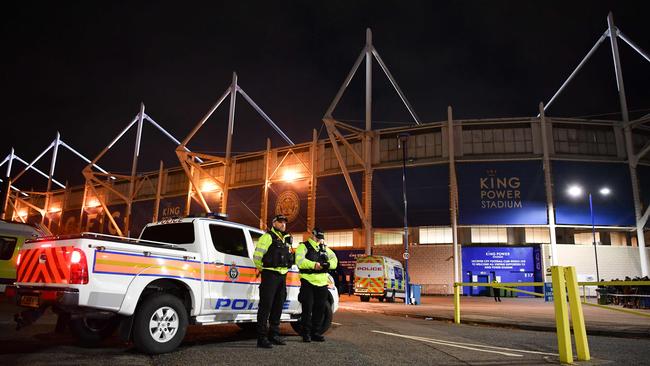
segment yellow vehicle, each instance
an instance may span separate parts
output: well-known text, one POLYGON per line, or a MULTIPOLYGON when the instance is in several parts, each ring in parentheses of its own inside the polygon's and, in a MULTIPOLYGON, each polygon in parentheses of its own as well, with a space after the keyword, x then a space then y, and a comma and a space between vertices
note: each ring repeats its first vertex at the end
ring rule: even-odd
POLYGON ((391 258, 383 256, 365 256, 357 258, 355 269, 355 277, 354 281, 355 287, 355 295, 360 297, 361 302, 367 302, 373 297, 381 301, 394 302, 396 298, 405 299, 405 288, 404 271, 401 263, 391 258))
POLYGON ((16 278, 16 266, 19 250, 27 239, 32 239, 45 236, 51 236, 51 233, 45 227, 10 221, 0 220, 0 292, 4 292, 6 286, 15 282, 16 278))

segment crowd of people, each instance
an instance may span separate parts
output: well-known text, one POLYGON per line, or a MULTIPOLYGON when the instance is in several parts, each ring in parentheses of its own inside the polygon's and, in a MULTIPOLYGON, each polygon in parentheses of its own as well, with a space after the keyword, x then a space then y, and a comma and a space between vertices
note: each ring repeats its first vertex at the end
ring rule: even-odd
POLYGON ((599 297, 601 298, 603 304, 609 304, 622 306, 627 308, 642 309, 650 309, 650 285, 635 285, 634 282, 645 281, 650 281, 650 277, 647 276, 643 277, 637 277, 631 278, 626 276, 624 280, 616 279, 612 279, 612 281, 621 281, 630 282, 630 286, 606 286, 604 285, 598 286, 599 297))

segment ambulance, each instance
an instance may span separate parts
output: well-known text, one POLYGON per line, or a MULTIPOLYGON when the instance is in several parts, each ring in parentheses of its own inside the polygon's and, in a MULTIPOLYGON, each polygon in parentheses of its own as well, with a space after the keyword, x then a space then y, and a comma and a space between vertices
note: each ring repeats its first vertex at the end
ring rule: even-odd
POLYGON ((405 292, 405 285, 404 270, 401 262, 391 258, 383 256, 366 256, 357 258, 354 275, 354 294, 360 297, 361 302, 367 302, 372 298, 376 298, 380 301, 394 302, 396 298, 406 299, 405 292))
MULTIPOLYGON (((132 340, 136 348, 147 354, 158 354, 172 351, 178 347, 184 338, 188 325, 235 324, 244 329, 255 329, 259 297, 260 276, 254 265, 252 257, 257 240, 263 235, 263 231, 214 216, 202 218, 183 218, 167 220, 147 225, 138 239, 91 233, 57 237, 40 238, 26 242, 20 250, 17 259, 17 279, 14 286, 7 286, 6 296, 18 305, 28 309, 42 309, 50 306, 61 317, 69 319, 68 325, 73 335, 84 345, 96 345, 119 329, 118 333, 124 341, 132 340)), ((287 295, 280 321, 290 323, 297 332, 302 308, 298 298, 300 279, 298 269, 294 264, 287 275, 287 295)), ((322 329, 327 330, 338 307, 338 294, 330 275, 324 318, 319 320, 322 329)))

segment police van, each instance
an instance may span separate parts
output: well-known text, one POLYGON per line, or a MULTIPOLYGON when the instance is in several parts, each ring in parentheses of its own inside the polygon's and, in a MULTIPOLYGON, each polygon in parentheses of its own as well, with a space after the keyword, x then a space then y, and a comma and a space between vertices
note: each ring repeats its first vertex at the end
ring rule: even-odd
POLYGON ((383 256, 365 256, 357 258, 354 275, 354 294, 360 297, 361 302, 367 302, 372 298, 376 298, 380 301, 394 302, 396 298, 406 299, 405 292, 405 285, 404 270, 401 262, 391 258, 383 256))
POLYGON ((4 220, 0 220, 0 292, 4 292, 6 286, 14 283, 16 279, 16 261, 18 257, 19 251, 25 240, 32 239, 39 237, 52 235, 46 227, 42 226, 4 220))
MULTIPOLYGON (((181 343, 189 324, 204 325, 234 323, 243 328, 255 328, 259 294, 260 278, 252 258, 256 242, 264 233, 259 229, 216 218, 181 218, 146 225, 138 240, 94 233, 83 233, 79 235, 43 238, 29 241, 19 251, 16 284, 7 288, 7 293, 18 305, 28 308, 53 307, 54 311, 70 319, 69 326, 73 334, 83 343, 92 345, 111 335, 118 327, 121 339, 132 340, 138 349, 145 353, 156 354, 172 351, 181 343)), ((298 298, 300 283, 298 268, 294 265, 287 275, 287 296, 281 321, 290 323, 298 332, 301 307, 298 298)), ((319 320, 323 329, 328 329, 338 305, 338 294, 331 276, 329 282, 329 297, 324 318, 319 320)))

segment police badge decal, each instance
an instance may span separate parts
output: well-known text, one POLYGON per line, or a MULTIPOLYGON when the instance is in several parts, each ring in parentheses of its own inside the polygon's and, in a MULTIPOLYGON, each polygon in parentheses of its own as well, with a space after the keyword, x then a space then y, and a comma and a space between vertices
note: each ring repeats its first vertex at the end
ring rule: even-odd
POLYGON ((238 279, 239 275, 239 271, 237 268, 235 263, 233 262, 228 271, 228 275, 231 281, 235 281, 238 279))

